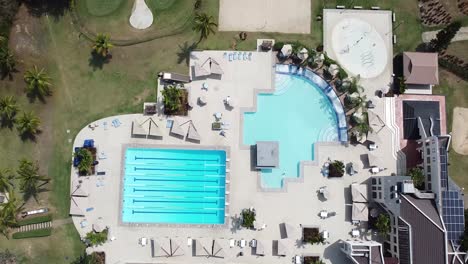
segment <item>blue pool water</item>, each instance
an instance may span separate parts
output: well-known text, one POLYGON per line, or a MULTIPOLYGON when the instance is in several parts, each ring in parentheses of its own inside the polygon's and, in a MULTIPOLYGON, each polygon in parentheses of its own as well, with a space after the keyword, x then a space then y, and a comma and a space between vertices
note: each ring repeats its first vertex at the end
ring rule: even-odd
POLYGON ((257 99, 257 112, 250 112, 244 113, 244 120, 243 143, 249 145, 253 145, 258 141, 279 141, 279 168, 262 170, 262 188, 282 188, 284 177, 299 177, 299 171, 300 161, 314 160, 314 143, 321 142, 339 141, 337 116, 329 99, 316 85, 309 80, 301 76, 277 73, 275 79, 276 90, 274 94, 258 94, 257 99))
POLYGON ((226 155, 225 151, 211 150, 158 149, 144 148, 126 148, 122 215, 122 222, 127 223, 170 223, 193 224, 223 224, 225 213, 225 199, 226 155))

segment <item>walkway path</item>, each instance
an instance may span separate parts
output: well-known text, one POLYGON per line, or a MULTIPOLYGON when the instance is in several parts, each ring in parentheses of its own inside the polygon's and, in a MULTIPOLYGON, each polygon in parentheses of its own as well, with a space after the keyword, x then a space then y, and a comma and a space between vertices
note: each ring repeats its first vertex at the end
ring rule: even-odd
MULTIPOLYGON (((452 40, 452 42, 459 41, 468 40, 468 27, 462 27, 457 33, 455 37, 452 40)), ((436 31, 431 31, 423 32, 422 34, 422 38, 423 42, 427 43, 431 40, 435 38, 437 33, 440 31, 438 30, 436 31)))

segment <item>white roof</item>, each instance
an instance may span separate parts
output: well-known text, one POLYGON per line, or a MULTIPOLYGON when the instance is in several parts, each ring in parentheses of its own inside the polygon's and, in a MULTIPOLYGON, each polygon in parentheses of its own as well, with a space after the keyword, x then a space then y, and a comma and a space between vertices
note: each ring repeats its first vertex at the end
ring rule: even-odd
POLYGON ((368 221, 368 207, 367 203, 353 203, 352 210, 352 220, 355 221, 368 221))
POLYGON ((359 202, 363 203, 368 202, 368 197, 367 193, 368 193, 366 184, 359 184, 353 183, 352 185, 351 183, 351 188, 352 198, 353 202, 359 202))

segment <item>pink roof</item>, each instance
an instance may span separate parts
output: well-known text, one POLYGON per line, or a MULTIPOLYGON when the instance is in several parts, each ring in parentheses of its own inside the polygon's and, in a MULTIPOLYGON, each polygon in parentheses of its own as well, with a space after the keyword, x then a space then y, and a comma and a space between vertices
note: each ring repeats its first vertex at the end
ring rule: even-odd
POLYGON ((407 84, 434 85, 439 83, 438 70, 438 53, 409 52, 403 52, 403 69, 405 78, 407 84))

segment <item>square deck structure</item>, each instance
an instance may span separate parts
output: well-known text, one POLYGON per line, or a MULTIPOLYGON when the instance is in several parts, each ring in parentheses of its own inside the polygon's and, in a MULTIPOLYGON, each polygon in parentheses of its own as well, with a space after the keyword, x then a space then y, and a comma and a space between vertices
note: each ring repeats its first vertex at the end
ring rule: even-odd
POLYGON ((256 167, 259 168, 277 168, 279 165, 279 146, 278 142, 274 141, 259 141, 257 142, 256 143, 256 167))

